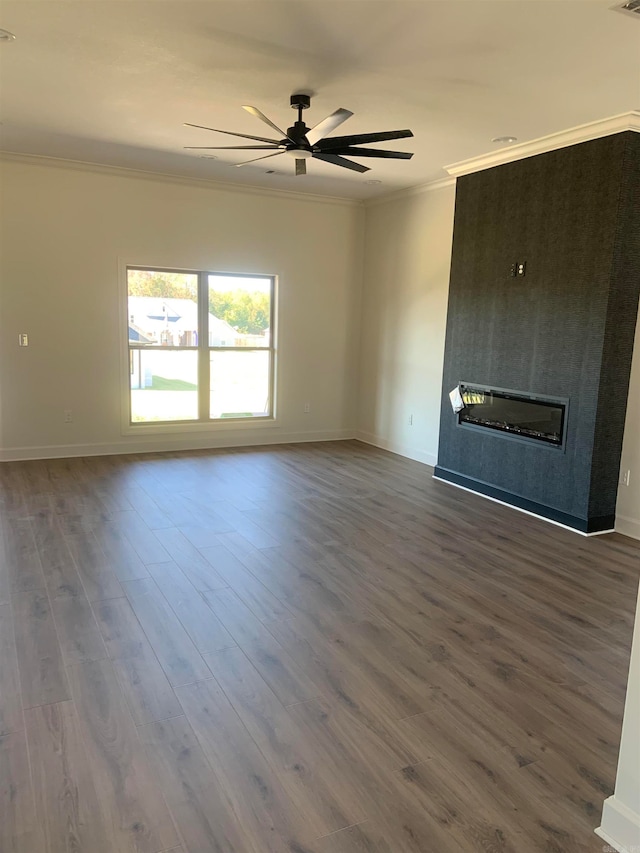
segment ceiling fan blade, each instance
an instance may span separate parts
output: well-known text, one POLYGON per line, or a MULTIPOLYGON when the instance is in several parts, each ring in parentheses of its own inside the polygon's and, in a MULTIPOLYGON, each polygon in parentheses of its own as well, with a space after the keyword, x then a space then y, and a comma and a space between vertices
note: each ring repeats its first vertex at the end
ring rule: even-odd
POLYGON ((314 152, 312 157, 335 165, 344 167, 355 171, 362 172, 369 171, 369 167, 364 166, 360 164, 331 153, 318 152, 314 152))
POLYGON ((276 153, 262 156, 251 160, 240 163, 235 164, 236 167, 240 167, 261 160, 269 158, 269 157, 278 156, 286 152, 282 151, 277 151, 276 153))
POLYGON ((311 145, 315 145, 317 141, 325 137, 341 124, 353 115, 352 112, 343 108, 339 108, 333 113, 317 124, 306 134, 308 140, 311 145))
POLYGON ((345 147, 337 150, 332 149, 326 153, 363 157, 385 158, 392 159, 409 159, 413 157, 413 153, 395 151, 380 149, 372 149, 357 147, 345 147))
POLYGON ((285 146, 275 145, 256 145, 252 146, 183 146, 187 150, 272 150, 279 149, 284 150, 285 146))
MULTIPOLYGON (((204 129, 215 132, 253 140, 256 141, 275 144, 279 144, 281 140, 267 138, 222 130, 189 123, 184 123, 184 126, 195 127, 193 128, 204 129)), ((282 135, 286 137, 286 134, 282 135)))
POLYGON ((296 176, 302 175, 306 175, 307 172, 306 167, 306 160, 302 158, 300 159, 296 159, 295 164, 295 172, 296 176))
POLYGON ((362 143, 372 143, 382 141, 413 137, 412 130, 405 129, 405 130, 360 134, 349 136, 326 138, 317 143, 318 147, 322 150, 336 148, 341 148, 362 143))
MULTIPOLYGON (((252 106, 247 105, 243 105, 243 108, 251 114, 265 123, 282 135, 284 137, 289 138, 286 132, 282 130, 267 118, 261 111, 256 108, 252 106)), ((296 140, 290 140, 294 142, 296 140)))

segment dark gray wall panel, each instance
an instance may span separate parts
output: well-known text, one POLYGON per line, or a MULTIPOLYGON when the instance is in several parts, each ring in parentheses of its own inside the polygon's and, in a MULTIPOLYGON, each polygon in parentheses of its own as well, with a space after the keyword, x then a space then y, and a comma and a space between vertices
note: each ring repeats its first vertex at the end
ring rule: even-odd
POLYGON ((458 179, 447 327, 438 467, 466 476, 573 517, 606 516, 614 511, 621 443, 640 282, 640 254, 628 246, 638 239, 639 135, 629 132, 557 150, 458 179), (570 399, 566 450, 531 445, 458 427, 446 395, 460 380, 570 399), (508 273, 511 263, 527 261, 526 277, 513 279, 508 273))

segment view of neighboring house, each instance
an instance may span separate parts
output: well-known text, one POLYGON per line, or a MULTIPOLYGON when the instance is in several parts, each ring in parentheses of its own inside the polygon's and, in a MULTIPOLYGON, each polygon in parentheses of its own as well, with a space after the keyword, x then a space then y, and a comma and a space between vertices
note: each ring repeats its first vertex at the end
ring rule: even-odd
MULTIPOLYGON (((129 342, 142 344, 173 346, 196 346, 198 342, 198 307, 196 302, 190 299, 135 296, 130 296, 128 301, 129 321, 129 342)), ((232 347, 251 346, 245 339, 254 337, 241 334, 225 321, 220 319, 209 313, 209 346, 227 346, 232 347)))

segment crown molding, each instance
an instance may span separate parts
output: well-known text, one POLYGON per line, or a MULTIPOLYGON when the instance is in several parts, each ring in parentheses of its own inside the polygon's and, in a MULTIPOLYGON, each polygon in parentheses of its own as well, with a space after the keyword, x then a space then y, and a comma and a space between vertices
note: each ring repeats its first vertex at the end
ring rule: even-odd
POLYGON ((280 190, 253 185, 216 181, 211 179, 183 176, 170 173, 154 172, 123 167, 30 154, 0 150, 0 161, 37 165, 114 176, 125 177, 157 182, 163 182, 191 187, 206 188, 223 192, 240 193, 283 199, 347 206, 363 207, 363 200, 299 192, 292 190, 280 190))
POLYGON ((476 157, 445 166, 445 170, 454 178, 546 152, 570 146, 579 143, 626 131, 640 132, 640 111, 632 111, 618 115, 581 125, 529 141, 504 148, 476 157))
POLYGON ((421 195, 425 193, 455 186, 456 181, 455 177, 448 177, 431 181, 395 191, 385 195, 375 197, 364 201, 364 206, 368 208, 385 204, 404 199, 421 195))
POLYGON ((635 110, 605 119, 592 122, 465 160, 443 167, 449 176, 409 187, 369 199, 357 199, 298 192, 294 190, 282 190, 253 185, 227 182, 184 176, 171 173, 157 172, 47 156, 0 150, 0 160, 76 170, 99 174, 165 182, 179 185, 211 189, 223 192, 240 193, 275 198, 356 207, 372 207, 419 195, 453 186, 457 177, 586 141, 626 131, 640 132, 640 110, 635 110))

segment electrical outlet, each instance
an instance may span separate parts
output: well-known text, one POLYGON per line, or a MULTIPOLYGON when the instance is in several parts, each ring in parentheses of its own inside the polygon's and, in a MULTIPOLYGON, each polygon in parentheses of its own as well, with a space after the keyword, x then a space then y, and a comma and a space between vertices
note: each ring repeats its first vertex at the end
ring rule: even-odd
POLYGON ((64 410, 64 422, 67 423, 72 423, 73 419, 72 410, 64 410))
POLYGON ((303 409, 304 413, 310 413, 310 402, 309 404, 308 402, 304 404, 304 408, 303 409))
POLYGON ((409 415, 408 424, 409 426, 413 426, 413 414, 411 414, 409 415))
POLYGON ((622 484, 628 487, 630 484, 630 469, 626 469, 622 474, 622 478, 621 480, 622 484))

